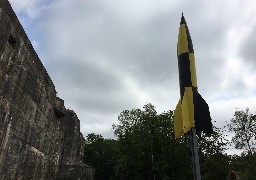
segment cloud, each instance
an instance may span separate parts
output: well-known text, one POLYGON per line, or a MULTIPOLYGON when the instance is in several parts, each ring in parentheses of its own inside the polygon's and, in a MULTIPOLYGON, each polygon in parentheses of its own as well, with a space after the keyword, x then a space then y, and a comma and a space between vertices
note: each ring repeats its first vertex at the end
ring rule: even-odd
POLYGON ((248 107, 249 108, 251 113, 254 114, 256 114, 255 104, 256 100, 256 97, 254 96, 250 96, 246 97, 240 97, 230 98, 228 99, 224 97, 222 97, 219 99, 215 99, 214 101, 210 101, 209 104, 211 115, 213 120, 217 122, 214 122, 215 126, 220 127, 222 127, 226 125, 226 121, 227 122, 229 123, 231 119, 232 119, 235 112, 236 111, 244 110, 248 107))
POLYGON ((37 52, 39 52, 41 43, 40 34, 38 34, 38 27, 41 21, 44 17, 44 11, 51 6, 50 0, 9 0, 18 18, 29 38, 34 48, 37 52))
POLYGON ((232 116, 237 108, 253 108, 256 98, 256 74, 253 68, 255 64, 253 60, 256 54, 253 48, 256 44, 254 39, 256 20, 256 3, 250 0, 242 1, 234 0, 231 5, 229 0, 215 1, 207 1, 199 0, 195 1, 141 0, 120 1, 112 0, 79 0, 45 1, 41 0, 25 1, 10 0, 19 18, 26 20, 21 22, 26 30, 48 72, 53 80, 59 95, 65 102, 66 106, 74 110, 81 121, 81 130, 85 134, 95 131, 110 137, 113 132, 111 125, 116 122, 118 114, 124 109, 142 108, 144 104, 151 103, 156 106, 159 113, 175 108, 179 98, 179 90, 178 67, 176 52, 180 15, 183 11, 192 37, 195 53, 199 92, 208 103, 210 107, 212 117, 218 127, 223 126, 232 116))
POLYGON ((249 66, 253 67, 253 70, 256 66, 255 57, 256 57, 256 53, 255 49, 256 45, 256 39, 255 35, 256 31, 256 23, 255 21, 255 25, 251 28, 249 33, 247 35, 243 40, 240 47, 241 56, 244 60, 249 66))
POLYGON ((25 15, 30 18, 34 18, 38 15, 39 11, 39 8, 37 8, 37 4, 39 3, 39 0, 21 0, 23 1, 17 0, 10 0, 10 2, 13 6, 14 9, 16 13, 25 15))

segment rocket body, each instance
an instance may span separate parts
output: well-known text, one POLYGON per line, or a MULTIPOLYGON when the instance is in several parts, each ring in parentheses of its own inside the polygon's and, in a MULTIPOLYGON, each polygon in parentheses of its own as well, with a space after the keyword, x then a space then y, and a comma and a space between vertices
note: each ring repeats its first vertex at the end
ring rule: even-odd
POLYGON ((198 92, 197 83, 196 70, 194 52, 193 46, 189 31, 184 17, 182 14, 179 31, 178 39, 177 52, 179 72, 180 95, 180 99, 178 103, 174 112, 174 124, 175 138, 178 138, 189 131, 194 127, 196 128, 197 132, 203 131, 207 134, 212 134, 212 126, 210 114, 208 105, 198 92))

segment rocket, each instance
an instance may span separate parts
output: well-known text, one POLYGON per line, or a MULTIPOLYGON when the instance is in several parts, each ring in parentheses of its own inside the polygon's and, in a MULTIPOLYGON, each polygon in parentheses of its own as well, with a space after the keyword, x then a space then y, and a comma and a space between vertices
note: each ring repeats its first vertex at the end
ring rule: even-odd
POLYGON ((192 42, 188 27, 186 23, 185 19, 182 12, 182 15, 179 30, 177 49, 178 65, 179 73, 180 95, 180 99, 178 103, 174 112, 174 128, 175 138, 179 138, 185 133, 189 132, 192 128, 196 128, 197 133, 202 131, 207 134, 211 134, 213 132, 211 118, 208 105, 206 102, 198 92, 197 83, 195 62, 194 51, 192 42))

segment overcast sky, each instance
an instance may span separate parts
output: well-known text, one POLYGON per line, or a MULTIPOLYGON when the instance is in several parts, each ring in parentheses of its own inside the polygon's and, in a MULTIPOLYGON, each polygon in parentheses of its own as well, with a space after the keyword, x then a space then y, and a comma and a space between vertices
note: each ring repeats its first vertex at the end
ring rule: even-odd
POLYGON ((114 134, 111 125, 117 121, 117 117, 122 110, 136 108, 141 108, 147 103, 152 103, 159 113, 175 108, 179 98, 179 82, 176 50, 180 18, 183 11, 188 25, 194 46, 199 92, 209 105, 214 125, 218 127, 224 126, 226 121, 230 121, 235 111, 250 108, 251 113, 256 113, 256 58, 256 2, 252 0, 219 0, 211 1, 197 0, 193 1, 177 0, 9 0, 35 49, 53 81, 59 97, 63 99, 66 107, 75 111, 81 122, 81 130, 85 136, 89 133, 100 133, 106 138, 113 138, 114 134))

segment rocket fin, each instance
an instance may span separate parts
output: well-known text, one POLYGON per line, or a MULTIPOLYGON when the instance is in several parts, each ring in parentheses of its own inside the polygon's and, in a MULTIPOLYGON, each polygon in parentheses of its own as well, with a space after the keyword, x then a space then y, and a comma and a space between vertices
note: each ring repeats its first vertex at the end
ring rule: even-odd
POLYGON ((179 100, 175 110, 174 113, 174 128, 175 138, 180 138, 184 133, 183 127, 183 123, 182 112, 181 101, 179 100))
POLYGON ((209 134, 213 133, 211 118, 208 104, 206 102, 198 92, 197 91, 194 93, 195 99, 194 103, 195 105, 195 124, 197 132, 203 131, 204 133, 209 134))
POLYGON ((175 138, 180 138, 183 134, 189 132, 193 126, 194 127, 195 127, 194 112, 195 107, 194 106, 194 100, 193 102, 194 96, 193 98, 194 94, 192 88, 193 87, 185 87, 184 96, 183 94, 182 102, 180 99, 179 101, 174 112, 174 124, 175 138))

